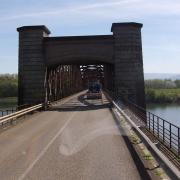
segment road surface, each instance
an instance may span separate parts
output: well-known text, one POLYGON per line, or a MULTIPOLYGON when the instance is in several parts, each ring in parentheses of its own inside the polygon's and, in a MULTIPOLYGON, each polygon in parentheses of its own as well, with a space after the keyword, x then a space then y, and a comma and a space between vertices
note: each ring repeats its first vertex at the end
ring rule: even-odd
POLYGON ((22 122, 0 133, 0 180, 83 180, 122 180, 126 179, 137 180, 141 179, 140 175, 123 138, 123 134, 118 128, 109 108, 110 104, 103 95, 103 100, 85 100, 83 95, 81 95, 76 97, 66 100, 65 104, 57 104, 52 107, 50 111, 37 113, 26 119, 22 122))

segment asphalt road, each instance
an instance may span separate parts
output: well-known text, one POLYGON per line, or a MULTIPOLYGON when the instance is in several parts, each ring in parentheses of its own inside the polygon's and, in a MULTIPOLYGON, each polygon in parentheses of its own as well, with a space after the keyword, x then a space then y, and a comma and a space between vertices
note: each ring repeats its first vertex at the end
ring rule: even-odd
POLYGON ((82 95, 69 100, 64 104, 57 104, 49 111, 37 113, 26 119, 21 123, 0 133, 0 180, 84 180, 122 180, 126 179, 137 180, 141 179, 140 175, 123 138, 123 133, 118 129, 112 114, 109 108, 109 102, 103 96, 103 101, 99 100, 84 100, 82 95))

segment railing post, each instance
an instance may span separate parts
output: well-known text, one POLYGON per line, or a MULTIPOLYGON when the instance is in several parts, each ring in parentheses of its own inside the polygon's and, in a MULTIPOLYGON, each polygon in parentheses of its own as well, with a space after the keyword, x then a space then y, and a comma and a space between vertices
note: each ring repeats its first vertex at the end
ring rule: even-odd
POLYGON ((150 114, 151 116, 150 112, 148 112, 149 114, 149 131, 150 129, 150 123, 151 119, 150 114))
POLYGON ((163 122, 163 142, 165 141, 164 132, 165 134, 164 129, 164 119, 163 122))
POLYGON ((180 156, 180 128, 178 128, 178 156, 180 156))
POLYGON ((153 135, 154 133, 154 113, 153 115, 153 135))
POLYGON ((171 138, 172 140, 171 133, 171 128, 172 130, 171 126, 171 122, 169 125, 170 138, 170 148, 172 147, 172 143, 171 140, 172 142, 171 138))
POLYGON ((159 117, 157 117, 157 133, 159 139, 159 117))

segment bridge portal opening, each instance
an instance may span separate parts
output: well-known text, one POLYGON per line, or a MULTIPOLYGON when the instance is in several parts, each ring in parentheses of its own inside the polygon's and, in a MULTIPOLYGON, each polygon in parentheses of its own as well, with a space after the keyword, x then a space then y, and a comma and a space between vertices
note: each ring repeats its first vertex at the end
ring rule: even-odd
POLYGON ((103 64, 97 63, 99 64, 74 64, 58 65, 54 67, 47 67, 46 72, 45 88, 46 90, 45 101, 55 101, 71 95, 80 91, 88 89, 88 85, 93 82, 99 82, 101 85, 102 89, 112 91, 114 86, 113 81, 114 83, 114 66, 111 64, 103 64))
POLYGON ((104 89, 113 90, 111 89, 113 86, 113 82, 114 70, 113 65, 107 64, 96 64, 94 65, 80 65, 81 74, 83 83, 83 88, 86 89, 87 89, 89 84, 93 82, 97 82, 101 84, 103 90, 104 89))

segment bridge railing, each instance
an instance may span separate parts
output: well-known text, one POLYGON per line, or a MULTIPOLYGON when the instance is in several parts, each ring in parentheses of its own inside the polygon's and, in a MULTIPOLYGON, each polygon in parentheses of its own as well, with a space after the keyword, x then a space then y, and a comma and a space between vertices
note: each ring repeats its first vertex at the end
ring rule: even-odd
POLYGON ((24 108, 13 113, 5 115, 6 116, 0 117, 0 125, 2 126, 8 123, 11 123, 18 118, 23 116, 27 114, 37 110, 42 109, 44 105, 43 104, 39 104, 26 108, 24 108))
POLYGON ((180 128, 177 126, 173 124, 150 112, 147 112, 147 126, 149 130, 152 133, 165 145, 170 149, 177 155, 180 156, 180 128))
POLYGON ((32 106, 33 105, 28 105, 27 104, 23 105, 14 107, 10 107, 6 109, 0 109, 0 117, 6 116, 7 115, 18 111, 32 106))
POLYGON ((179 127, 160 117, 159 116, 152 113, 130 101, 126 98, 120 98, 116 93, 108 92, 108 93, 121 108, 128 109, 127 113, 131 113, 129 115, 134 117, 135 122, 137 119, 141 121, 144 127, 152 134, 156 137, 156 139, 169 149, 174 154, 179 157, 180 157, 180 127, 179 127), (134 116, 135 114, 135 118, 134 116))
POLYGON ((144 122, 146 122, 145 126, 149 131, 150 132, 162 143, 175 154, 175 155, 180 156, 180 127, 177 126, 158 116, 135 104, 129 101, 128 100, 125 104, 136 116, 144 122))

